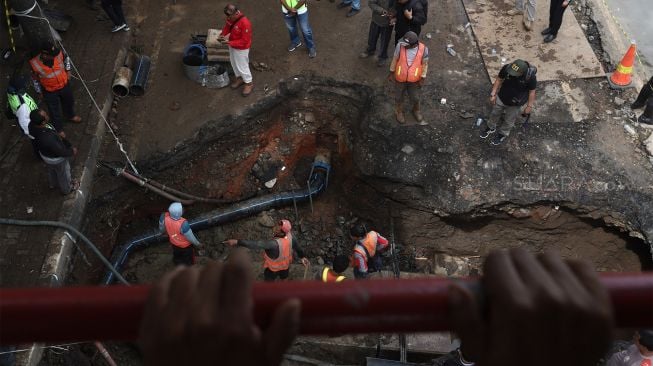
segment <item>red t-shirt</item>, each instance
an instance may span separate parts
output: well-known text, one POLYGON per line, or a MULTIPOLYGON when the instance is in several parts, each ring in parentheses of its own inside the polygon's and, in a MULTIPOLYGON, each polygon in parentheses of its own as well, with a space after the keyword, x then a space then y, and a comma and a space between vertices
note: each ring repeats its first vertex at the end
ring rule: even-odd
POLYGON ((227 21, 222 30, 222 35, 225 36, 229 35, 229 46, 233 48, 242 50, 250 48, 252 39, 252 30, 250 21, 243 15, 233 21, 227 21))

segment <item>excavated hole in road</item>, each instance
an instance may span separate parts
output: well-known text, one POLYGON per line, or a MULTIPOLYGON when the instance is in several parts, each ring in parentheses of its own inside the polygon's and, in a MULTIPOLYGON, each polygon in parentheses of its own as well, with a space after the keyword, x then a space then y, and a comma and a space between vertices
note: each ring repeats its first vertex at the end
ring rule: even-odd
MULTIPOLYGON (((327 148, 331 153, 332 172, 327 190, 313 201, 313 211, 308 203, 299 205, 297 213, 288 206, 196 233, 207 248, 207 257, 198 258, 200 264, 208 258, 224 258, 229 252, 220 242, 229 238, 267 239, 271 236, 270 224, 282 218, 290 218, 294 223, 295 231, 316 271, 320 264, 330 261, 337 253, 351 253, 351 243, 345 236, 348 223, 361 222, 389 237, 391 208, 402 271, 446 275, 477 274, 483 259, 490 250, 522 246, 536 252, 556 248, 564 257, 589 259, 600 271, 633 271, 653 269, 648 244, 606 225, 603 220, 588 218, 574 210, 549 202, 527 206, 505 205, 488 208, 474 214, 442 217, 380 195, 369 183, 383 184, 381 179, 361 176, 350 155, 355 143, 355 131, 369 106, 369 90, 362 87, 324 85, 309 88, 296 96, 265 104, 241 119, 209 123, 192 143, 186 143, 176 152, 155 158, 140 172, 172 187, 200 196, 237 200, 244 197, 305 187, 316 151, 327 148), (274 178, 278 180, 271 191, 263 184, 274 178), (344 218, 345 225, 338 224, 344 218)), ((90 202, 85 232, 107 253, 116 245, 156 228, 159 216, 170 202, 144 189, 105 174, 99 178, 96 192, 105 189, 90 202)), ((169 245, 162 243, 133 253, 125 268, 125 278, 134 283, 151 282, 173 267, 169 245)), ((90 264, 77 254, 70 281, 76 283, 98 283, 106 271, 89 256, 90 264)), ((185 217, 192 218, 216 207, 199 203, 186 208, 185 217)), ((300 265, 293 265, 290 278, 303 279, 304 272, 300 265)), ((256 275, 260 277, 260 253, 252 253, 256 275)), ((384 263, 390 268, 390 262, 387 258, 384 263)))

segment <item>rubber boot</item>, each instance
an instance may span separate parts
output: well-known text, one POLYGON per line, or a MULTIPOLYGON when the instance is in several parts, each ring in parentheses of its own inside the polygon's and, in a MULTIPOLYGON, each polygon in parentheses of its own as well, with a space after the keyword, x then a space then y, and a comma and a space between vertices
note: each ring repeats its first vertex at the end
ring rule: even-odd
POLYGON ((412 111, 414 118, 415 116, 416 121, 420 123, 423 122, 423 117, 420 111, 420 106, 419 102, 418 102, 413 105, 413 107, 412 111))
POLYGON ((648 99, 653 93, 653 76, 648 82, 648 83, 643 86, 635 102, 631 105, 631 109, 637 109, 641 108, 645 106, 648 99))
POLYGON ((639 117, 638 121, 639 123, 648 124, 653 124, 653 98, 649 98, 647 104, 646 108, 643 114, 639 117))
POLYGON ((402 110, 402 106, 400 103, 395 105, 395 111, 396 119, 398 123, 403 124, 405 123, 405 118, 402 110))

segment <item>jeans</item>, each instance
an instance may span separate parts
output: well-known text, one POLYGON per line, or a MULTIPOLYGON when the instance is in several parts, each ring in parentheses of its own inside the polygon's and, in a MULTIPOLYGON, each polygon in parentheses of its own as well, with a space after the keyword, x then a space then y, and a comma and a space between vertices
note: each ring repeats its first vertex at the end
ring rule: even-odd
POLYGON ((360 10, 361 8, 361 0, 343 0, 342 3, 347 5, 351 5, 351 8, 356 10, 360 10))
POLYGON ((300 39, 299 37, 297 24, 298 22, 301 29, 306 46, 310 50, 315 49, 315 45, 313 39, 312 30, 309 23, 308 16, 308 12, 301 14, 291 15, 290 13, 284 14, 284 18, 289 34, 292 44, 296 45, 300 43, 300 39))
POLYGON ((371 21, 370 25, 368 37, 368 46, 366 51, 368 55, 373 55, 376 49, 377 42, 380 37, 380 48, 379 59, 388 59, 388 53, 387 51, 393 29, 393 26, 382 27, 371 21))
POLYGON ((63 106, 63 116, 68 119, 69 119, 75 116, 74 109, 74 98, 69 82, 63 88, 51 92, 44 90, 43 97, 48 108, 52 124, 57 132, 61 132, 63 130, 62 111, 63 106))
POLYGON ((126 22, 122 8, 122 0, 101 0, 101 5, 104 10, 115 25, 118 26, 126 23, 126 22))

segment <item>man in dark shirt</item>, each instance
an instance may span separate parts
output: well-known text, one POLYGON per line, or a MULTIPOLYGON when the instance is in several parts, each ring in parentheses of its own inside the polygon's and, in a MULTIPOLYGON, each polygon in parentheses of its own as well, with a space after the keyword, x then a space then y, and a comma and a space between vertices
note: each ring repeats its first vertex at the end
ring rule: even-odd
POLYGON ((395 45, 401 40, 408 31, 413 31, 419 36, 421 31, 421 27, 427 22, 428 6, 428 0, 397 0, 396 7, 395 43, 395 45))
POLYGON ((378 56, 377 66, 382 67, 387 63, 388 55, 387 49, 392 35, 393 27, 390 22, 395 20, 395 0, 368 0, 368 4, 372 11, 372 18, 370 25, 368 36, 368 44, 366 50, 360 54, 359 58, 367 58, 374 55, 377 48, 377 42, 378 40, 380 50, 378 56))
POLYGON ((535 91, 537 84, 536 75, 536 69, 523 60, 518 59, 510 64, 503 66, 499 73, 498 78, 495 80, 490 97, 490 102, 493 106, 492 112, 485 126, 481 127, 480 138, 486 138, 497 130, 497 121, 505 114, 503 122, 496 136, 491 141, 491 145, 499 145, 508 137, 520 114, 527 116, 531 113, 536 97, 535 91), (522 107, 525 103, 526 105, 522 112, 522 107))
POLYGON ((49 116, 45 111, 38 109, 30 112, 29 134, 34 137, 36 146, 40 156, 46 164, 48 169, 48 181, 51 188, 58 186, 62 194, 66 195, 75 191, 79 188, 79 182, 71 179, 69 159, 77 154, 77 149, 67 140, 59 134, 49 122, 49 116))
POLYGON ((264 281, 273 281, 278 278, 284 280, 288 278, 289 272, 289 268, 293 256, 300 257, 303 265, 307 267, 309 262, 291 232, 292 227, 290 221, 286 220, 280 220, 278 224, 273 227, 273 235, 276 239, 266 240, 246 240, 228 239, 222 243, 232 246, 242 246, 251 249, 264 249, 264 281))

